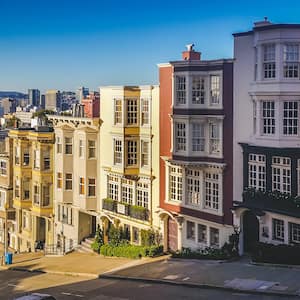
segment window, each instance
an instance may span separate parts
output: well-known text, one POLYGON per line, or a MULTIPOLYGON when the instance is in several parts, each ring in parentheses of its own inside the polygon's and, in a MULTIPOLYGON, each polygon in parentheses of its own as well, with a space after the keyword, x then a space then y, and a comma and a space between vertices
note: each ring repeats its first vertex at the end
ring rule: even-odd
POLYGON ((219 229, 218 229, 211 227, 210 228, 210 242, 212 247, 219 247, 219 229))
POLYGON ((20 197, 20 179, 17 177, 15 180, 15 197, 20 197))
POLYGON ((127 125, 137 125, 138 121, 137 118, 138 114, 137 99, 126 99, 127 107, 127 125))
POLYGON ((210 78, 210 83, 211 101, 211 105, 218 105, 220 101, 220 76, 216 75, 212 75, 210 78))
POLYGON ((275 53, 275 44, 269 44, 263 46, 263 64, 264 78, 266 79, 271 78, 275 78, 276 76, 276 72, 275 53))
POLYGON ((73 209, 64 205, 58 205, 58 221, 59 221, 65 224, 72 225, 73 225, 73 209))
POLYGON ((79 157, 82 158, 84 157, 84 140, 79 140, 79 157))
POLYGON ((127 164, 128 166, 132 166, 137 165, 137 141, 130 140, 128 141, 127 142, 127 164))
POLYGON ((20 164, 20 147, 18 146, 16 147, 15 148, 15 164, 18 165, 20 164))
POLYGON ((285 241, 284 240, 284 222, 283 220, 273 219, 272 218, 273 235, 273 240, 285 241))
POLYGON ((66 173, 65 176, 65 190, 72 190, 72 178, 73 180, 72 176, 72 173, 66 173))
POLYGON ((299 76, 299 45, 297 44, 288 44, 284 45, 284 77, 287 78, 298 78, 299 76))
POLYGON ((207 243, 207 227, 205 225, 199 224, 198 225, 198 242, 201 243, 207 243))
POLYGON ((149 198, 149 185, 146 183, 139 182, 138 184, 137 182, 137 205, 140 206, 147 208, 148 208, 149 198))
POLYGON ((56 147, 57 153, 62 153, 62 144, 61 137, 56 137, 56 147))
POLYGON ((182 171, 181 167, 173 166, 171 167, 169 167, 169 196, 171 201, 181 202, 182 200, 182 171))
POLYGON ((300 243, 300 224, 290 223, 289 224, 289 231, 290 239, 290 243, 300 243))
POLYGON ((219 125, 214 123, 210 123, 209 125, 210 143, 210 153, 215 154, 219 153, 220 151, 220 132, 219 125))
POLYGON ((122 180, 122 198, 122 202, 132 205, 133 203, 133 190, 134 184, 133 180, 123 179, 122 180))
POLYGON ((283 134, 286 135, 298 135, 298 102, 296 101, 286 101, 284 102, 283 119, 283 134))
POLYGON ((114 139, 114 164, 122 164, 122 142, 123 141, 119 140, 114 139))
POLYGON ((43 164, 44 162, 44 170, 50 170, 50 151, 45 151, 43 155, 44 155, 43 164))
POLYGON ((72 154, 72 138, 70 137, 66 137, 65 140, 65 154, 72 154))
POLYGON ((24 178, 23 183, 23 198, 26 199, 30 199, 30 179, 28 178, 24 178))
POLYGON ((44 185, 43 188, 43 199, 42 206, 49 206, 50 204, 50 186, 48 185, 44 185))
POLYGON ((30 217, 29 212, 28 212, 24 210, 22 210, 23 214, 22 223, 23 226, 22 227, 27 230, 31 229, 30 228, 30 221, 31 221, 30 217))
POLYGON ((61 172, 57 172, 57 188, 60 189, 62 188, 62 173, 61 172))
POLYGON ((249 154, 248 169, 249 174, 248 179, 249 180, 248 185, 250 188, 254 188, 258 190, 264 191, 266 186, 266 168, 265 155, 255 154, 249 154))
POLYGON ((205 135, 204 124, 198 123, 192 123, 192 151, 205 151, 205 135))
POLYGON ((201 197, 201 188, 200 171, 198 170, 188 170, 186 171, 187 191, 187 204, 198 205, 200 205, 201 197))
POLYGON ((141 141, 141 163, 142 167, 150 166, 149 165, 149 142, 145 141, 141 141))
POLYGON ((139 229, 135 227, 132 227, 133 237, 133 241, 135 244, 139 244, 139 229))
POLYGON ((290 194, 291 190, 291 163, 290 158, 282 157, 273 157, 272 160, 272 190, 275 191, 279 191, 285 193, 290 194))
POLYGON ((95 158, 96 156, 96 141, 94 140, 89 140, 88 143, 88 152, 89 156, 87 157, 91 158, 95 158))
POLYGON ((23 166, 28 166, 30 161, 29 149, 25 149, 23 155, 23 166))
POLYGON ((141 100, 141 121, 142 125, 149 125, 149 99, 144 98, 142 99, 141 100))
POLYGON ((89 197, 93 197, 96 196, 96 182, 95 178, 89 178, 88 181, 88 195, 89 197))
POLYGON ((33 153, 34 159, 34 167, 35 169, 39 169, 40 167, 40 151, 37 149, 35 149, 33 153))
POLYGON ((192 103, 195 104, 204 104, 205 98, 205 81, 203 77, 197 76, 193 76, 192 79, 192 103))
POLYGON ((7 175, 7 162, 3 160, 1 160, 0 163, 0 175, 7 175))
POLYGON ((5 191, 0 191, 0 209, 4 209, 5 207, 6 194, 5 191))
POLYGON ((122 122, 122 100, 120 99, 114 99, 114 124, 121 124, 122 122))
POLYGON ((187 225, 186 228, 187 232, 186 230, 186 235, 187 239, 194 240, 195 240, 195 223, 193 222, 187 221, 186 224, 187 225))
POLYGON ((176 100, 176 104, 178 105, 187 103, 186 102, 186 80, 185 76, 176 76, 175 78, 175 82, 176 100))
POLYGON ((40 196, 39 185, 37 184, 35 184, 33 188, 34 204, 39 205, 40 205, 40 196))
POLYGON ((175 147, 176 151, 185 151, 186 149, 186 125, 183 123, 176 123, 175 132, 175 147))
POLYGON ((213 173, 206 173, 205 176, 205 194, 206 192, 205 201, 205 207, 211 209, 218 210, 219 208, 219 174, 213 173))
POLYGON ((271 135, 275 134, 275 102, 273 101, 263 101, 262 104, 262 108, 263 134, 267 135, 271 135))
POLYGON ((108 198, 110 198, 114 200, 118 201, 119 197, 119 180, 117 176, 112 175, 108 175, 108 198))
POLYGON ((85 193, 85 179, 83 177, 79 177, 79 193, 80 195, 84 195, 85 193))

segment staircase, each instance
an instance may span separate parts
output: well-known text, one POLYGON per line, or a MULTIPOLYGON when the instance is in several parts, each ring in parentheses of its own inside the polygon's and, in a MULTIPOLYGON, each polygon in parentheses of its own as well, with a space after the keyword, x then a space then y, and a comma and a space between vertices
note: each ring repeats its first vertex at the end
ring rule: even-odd
POLYGON ((79 246, 78 244, 77 250, 78 252, 83 253, 91 253, 95 252, 91 249, 91 245, 94 241, 94 238, 86 238, 82 241, 81 242, 79 246))

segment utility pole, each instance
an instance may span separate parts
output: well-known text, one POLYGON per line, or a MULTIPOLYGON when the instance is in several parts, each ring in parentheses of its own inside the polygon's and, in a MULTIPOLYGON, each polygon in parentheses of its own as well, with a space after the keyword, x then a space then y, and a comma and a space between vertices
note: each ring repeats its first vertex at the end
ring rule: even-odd
POLYGON ((7 211, 5 211, 4 227, 4 265, 6 262, 5 256, 8 251, 8 233, 7 218, 7 211))

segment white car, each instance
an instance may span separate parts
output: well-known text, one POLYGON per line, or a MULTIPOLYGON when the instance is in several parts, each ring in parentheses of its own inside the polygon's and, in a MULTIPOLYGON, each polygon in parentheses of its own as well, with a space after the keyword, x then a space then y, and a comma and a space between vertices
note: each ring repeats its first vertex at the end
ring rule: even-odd
POLYGON ((33 294, 30 294, 13 299, 15 300, 56 300, 56 298, 48 294, 35 293, 31 293, 33 294))

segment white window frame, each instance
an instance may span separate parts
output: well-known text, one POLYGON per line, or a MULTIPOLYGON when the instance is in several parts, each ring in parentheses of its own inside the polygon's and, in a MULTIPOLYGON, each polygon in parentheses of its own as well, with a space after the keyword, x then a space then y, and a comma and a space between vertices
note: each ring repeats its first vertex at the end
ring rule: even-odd
POLYGON ((113 140, 114 146, 113 144, 114 150, 114 165, 121 165, 123 160, 123 141, 120 139, 115 139, 113 140))
POLYGON ((205 77, 198 75, 193 75, 192 78, 192 104, 197 105, 201 104, 201 105, 205 104, 205 77))
POLYGON ((203 189, 202 191, 203 185, 202 173, 200 170, 192 169, 187 169, 185 173, 186 189, 186 204, 189 205, 193 205, 200 206, 201 204, 203 189))
POLYGON ((248 187, 253 188, 257 190, 265 191, 266 187, 266 159, 265 155, 261 154, 256 154, 250 153, 248 157, 248 187))
POLYGON ((185 123, 183 122, 176 122, 175 125, 175 150, 179 152, 184 151, 186 151, 187 143, 187 127, 185 123))
POLYGON ((283 77, 289 79, 298 79, 299 77, 299 44, 292 43, 288 43, 284 45, 283 46, 283 62, 284 60, 283 69, 283 77))
POLYGON ((169 178, 168 182, 169 190, 168 194, 169 196, 169 201, 174 202, 181 203, 183 198, 183 173, 182 175, 183 170, 182 167, 169 165, 169 178))
POLYGON ((95 159, 96 157, 96 140, 88 140, 88 158, 91 159, 95 159))
POLYGON ((205 135, 205 123, 193 122, 191 123, 192 137, 192 152, 205 152, 205 144, 206 140, 205 135))
POLYGON ((122 124, 122 99, 119 99, 115 98, 114 101, 114 123, 115 125, 120 124, 122 124))
POLYGON ((72 191, 73 187, 73 174, 71 173, 65 173, 65 190, 68 191, 72 191))
POLYGON ((113 200, 117 201, 119 200, 119 196, 120 182, 119 177, 115 176, 117 175, 109 174, 107 177, 108 182, 107 197, 112 199, 113 200))
POLYGON ((68 155, 72 155, 73 153, 73 138, 71 137, 65 137, 65 154, 68 155))
POLYGON ((210 104, 211 106, 215 106, 220 104, 221 88, 221 76, 219 75, 217 75, 213 74, 215 75, 210 75, 210 104))
POLYGON ((291 192, 291 159, 288 157, 283 157, 273 156, 272 159, 272 191, 279 191, 283 193, 290 194, 291 192))
POLYGON ((88 178, 88 197, 96 197, 96 179, 94 178, 88 178))
POLYGON ((299 128, 299 101, 284 101, 283 104, 283 135, 286 136, 298 136, 299 128))
POLYGON ((134 181, 129 179, 126 179, 122 178, 121 181, 121 197, 122 201, 120 202, 126 203, 132 205, 134 201, 133 197, 134 191, 134 181))
POLYGON ((221 200, 220 202, 221 196, 221 183, 220 185, 221 174, 214 172, 205 172, 204 176, 205 188, 205 194, 204 207, 207 209, 218 211, 221 207, 221 200))
POLYGON ((127 125, 130 126, 137 126, 138 124, 138 99, 136 98, 126 98, 126 103, 127 121, 127 125))
POLYGON ((137 166, 138 164, 138 141, 136 140, 126 140, 126 144, 127 148, 126 155, 127 153, 126 165, 129 166, 137 166))
POLYGON ((276 69, 276 44, 272 43, 271 44, 267 44, 263 45, 263 78, 266 80, 271 79, 275 79, 276 77, 277 70, 276 69))
POLYGON ((149 197, 150 193, 149 184, 144 182, 138 182, 137 185, 136 190, 137 194, 136 199, 136 205, 143 207, 148 209, 149 205, 149 197))
POLYGON ((149 141, 141 140, 141 166, 144 167, 149 167, 150 157, 150 152, 149 145, 150 145, 149 141))
POLYGON ((186 104, 187 92, 187 79, 185 75, 176 75, 175 78, 175 93, 176 105, 184 105, 186 104))
POLYGON ((285 232, 285 226, 284 221, 279 219, 273 218, 272 219, 272 239, 277 241, 281 241, 283 242, 285 238, 284 234, 285 232))
POLYGON ((149 125, 150 123, 150 99, 148 98, 142 98, 141 101, 141 124, 142 126, 149 125))
POLYGON ((270 136, 274 136, 276 132, 276 106, 275 101, 271 101, 267 100, 268 101, 261 101, 261 111, 262 131, 262 135, 270 136))

